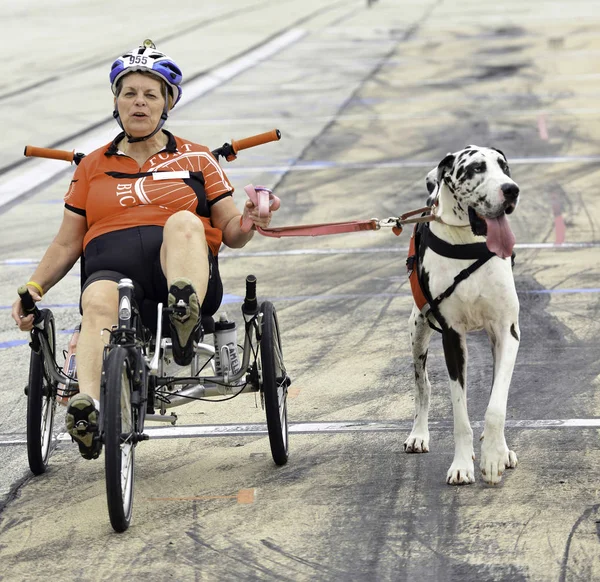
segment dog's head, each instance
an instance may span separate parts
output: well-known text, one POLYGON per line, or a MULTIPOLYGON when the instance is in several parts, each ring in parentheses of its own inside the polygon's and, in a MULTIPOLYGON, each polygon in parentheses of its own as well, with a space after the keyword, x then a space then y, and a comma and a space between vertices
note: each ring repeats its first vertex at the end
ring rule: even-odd
POLYGON ((427 188, 430 194, 428 201, 432 203, 445 191, 445 198, 443 212, 446 216, 461 220, 468 220, 474 233, 478 235, 493 237, 491 242, 496 248, 505 247, 499 254, 504 254, 509 245, 512 233, 505 216, 514 211, 518 203, 519 187, 512 179, 506 157, 501 150, 470 145, 464 149, 447 155, 439 164, 437 168, 429 173, 426 179, 427 188), (495 242, 498 237, 506 239, 502 244, 495 242))

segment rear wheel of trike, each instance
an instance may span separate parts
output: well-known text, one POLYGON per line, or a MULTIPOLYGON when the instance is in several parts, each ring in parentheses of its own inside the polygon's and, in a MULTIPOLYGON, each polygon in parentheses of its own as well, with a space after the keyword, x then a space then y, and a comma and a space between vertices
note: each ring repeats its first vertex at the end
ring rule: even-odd
POLYGON ((53 315, 49 310, 43 308, 42 312, 45 334, 51 354, 52 361, 46 361, 41 349, 38 353, 31 351, 28 383, 27 390, 27 444, 28 460, 31 471, 36 475, 40 475, 46 471, 52 443, 52 433, 56 404, 56 388, 48 371, 55 363, 55 327, 53 315))
POLYGON ((126 349, 122 347, 116 347, 111 349, 104 363, 103 372, 104 387, 101 408, 103 419, 104 446, 107 499, 110 521, 114 531, 123 532, 128 528, 131 520, 133 503, 135 440, 134 441, 135 412, 132 406, 132 372, 126 349))
POLYGON ((265 408, 270 445, 274 462, 278 465, 285 465, 288 459, 288 430, 287 407, 287 392, 289 381, 284 364, 279 329, 276 312, 273 304, 267 301, 263 303, 261 307, 262 319, 260 345, 260 355, 261 393, 265 408))

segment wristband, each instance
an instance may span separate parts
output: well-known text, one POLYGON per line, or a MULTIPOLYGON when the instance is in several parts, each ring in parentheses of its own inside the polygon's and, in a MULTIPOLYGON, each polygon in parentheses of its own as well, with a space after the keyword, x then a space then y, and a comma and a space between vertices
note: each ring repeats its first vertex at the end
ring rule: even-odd
POLYGON ((32 286, 33 287, 39 292, 40 298, 43 297, 44 291, 43 293, 43 289, 40 284, 37 283, 33 281, 29 281, 25 284, 28 286, 32 286))

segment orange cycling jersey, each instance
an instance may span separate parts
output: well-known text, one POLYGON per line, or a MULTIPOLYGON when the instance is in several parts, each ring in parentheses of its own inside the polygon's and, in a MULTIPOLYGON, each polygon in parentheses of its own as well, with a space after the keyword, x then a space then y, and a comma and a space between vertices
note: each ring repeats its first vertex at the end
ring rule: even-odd
POLYGON ((164 130, 168 138, 167 146, 160 152, 148 159, 140 169, 135 160, 118 151, 117 144, 125 134, 118 135, 114 141, 86 156, 78 166, 64 201, 67 209, 86 217, 88 229, 84 239, 84 248, 94 238, 106 233, 138 226, 153 225, 164 226, 168 218, 177 211, 188 210, 197 214, 203 222, 208 246, 216 257, 222 241, 222 232, 213 226, 210 219, 210 207, 226 196, 230 196, 234 190, 217 161, 207 147, 183 140, 164 130))

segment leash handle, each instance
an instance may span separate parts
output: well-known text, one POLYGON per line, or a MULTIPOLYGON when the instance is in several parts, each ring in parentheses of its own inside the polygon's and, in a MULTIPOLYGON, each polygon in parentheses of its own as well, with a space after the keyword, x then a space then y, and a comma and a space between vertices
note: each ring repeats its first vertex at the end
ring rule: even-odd
MULTIPOLYGON (((274 211, 280 207, 281 202, 279 198, 273 194, 271 190, 263 186, 254 186, 250 184, 244 187, 244 189, 249 198, 258 209, 258 213, 260 217, 267 217, 271 209, 274 211)), ((252 228, 254 224, 251 218, 247 216, 242 216, 241 227, 242 232, 249 232, 252 228)), ((258 231, 262 233, 263 229, 256 227, 258 231)))

